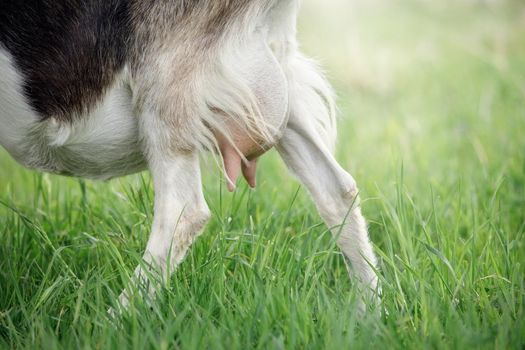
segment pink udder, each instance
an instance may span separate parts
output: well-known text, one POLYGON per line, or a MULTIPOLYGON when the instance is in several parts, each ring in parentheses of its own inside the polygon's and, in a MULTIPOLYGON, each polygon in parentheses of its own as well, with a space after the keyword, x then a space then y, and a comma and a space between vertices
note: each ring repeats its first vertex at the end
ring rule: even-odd
POLYGON ((237 185, 235 185, 241 171, 249 186, 253 188, 256 186, 256 166, 257 158, 265 152, 270 147, 264 147, 248 135, 243 133, 235 133, 232 135, 233 141, 238 149, 248 161, 243 161, 240 155, 234 147, 224 136, 217 132, 216 136, 223 159, 224 166, 227 178, 227 187, 230 192, 234 191, 237 185))

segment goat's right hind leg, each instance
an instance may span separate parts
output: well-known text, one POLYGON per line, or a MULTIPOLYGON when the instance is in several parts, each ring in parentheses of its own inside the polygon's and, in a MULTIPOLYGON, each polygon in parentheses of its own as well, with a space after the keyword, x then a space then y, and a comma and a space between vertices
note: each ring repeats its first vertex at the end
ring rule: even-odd
POLYGON ((281 156, 288 167, 299 179, 305 186, 314 200, 320 214, 333 233, 349 267, 349 271, 355 274, 362 291, 366 294, 374 295, 378 286, 378 279, 375 271, 376 259, 369 241, 365 221, 361 213, 358 201, 358 191, 354 180, 351 175, 342 169, 319 139, 314 130, 291 119, 282 139, 277 148, 281 156))
POLYGON ((329 87, 320 74, 305 61, 297 61, 289 66, 289 74, 291 83, 290 94, 290 117, 282 138, 276 148, 289 169, 294 173, 307 189, 314 201, 320 214, 333 233, 342 252, 350 272, 357 277, 359 289, 365 294, 365 298, 376 302, 379 293, 378 280, 375 270, 376 260, 367 232, 366 224, 359 207, 357 186, 352 176, 343 169, 334 158, 328 146, 335 138, 334 129, 326 128, 323 133, 318 122, 318 117, 328 123, 330 116, 323 93, 329 95, 329 87))

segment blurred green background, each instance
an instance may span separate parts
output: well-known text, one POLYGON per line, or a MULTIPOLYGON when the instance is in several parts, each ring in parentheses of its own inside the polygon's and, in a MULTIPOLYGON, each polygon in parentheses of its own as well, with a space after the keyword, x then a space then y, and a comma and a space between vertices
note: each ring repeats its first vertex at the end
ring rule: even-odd
POLYGON ((337 159, 356 178, 361 192, 363 211, 368 220, 371 237, 379 257, 384 296, 381 315, 372 312, 359 320, 354 310, 355 290, 348 280, 342 259, 304 190, 289 176, 274 151, 263 157, 258 168, 258 189, 252 192, 243 185, 234 195, 226 194, 218 169, 210 161, 204 162, 204 178, 207 201, 215 215, 153 309, 138 303, 117 329, 104 315, 144 249, 151 220, 152 187, 146 174, 100 183, 39 174, 20 168, 2 150, 0 162, 0 344, 9 347, 255 348, 507 348, 522 349, 525 344, 525 245, 525 5, 524 1, 305 0, 299 19, 299 35, 303 50, 322 64, 337 93, 340 119, 337 159))

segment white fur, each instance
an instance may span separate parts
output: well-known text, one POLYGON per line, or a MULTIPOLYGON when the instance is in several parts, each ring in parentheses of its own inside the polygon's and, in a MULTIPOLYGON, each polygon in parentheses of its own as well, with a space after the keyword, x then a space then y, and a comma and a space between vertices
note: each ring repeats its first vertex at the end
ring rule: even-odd
POLYGON ((17 160, 24 163, 23 151, 20 147, 21 142, 27 135, 28 127, 38 121, 38 117, 26 102, 22 90, 22 80, 13 64, 10 54, 0 45, 0 144, 17 160))
MULTIPOLYGON (((262 140, 267 144, 274 144, 280 136, 286 123, 288 102, 286 79, 280 65, 267 44, 267 39, 263 33, 257 31, 244 40, 236 40, 225 45, 224 49, 220 52, 215 64, 208 68, 196 77, 196 84, 200 85, 201 94, 198 103, 199 114, 205 123, 229 138, 229 130, 225 128, 224 115, 232 116, 233 121, 252 138, 262 140)), ((210 149, 209 140, 201 140, 200 144, 210 149)), ((196 135, 207 133, 203 130, 196 135)))
MULTIPOLYGON (((204 148, 209 149, 218 146, 212 130, 218 130, 229 136, 224 116, 232 117, 249 138, 259 138, 272 144, 277 143, 277 149, 289 168, 308 189, 322 217, 331 228, 362 289, 372 296, 379 288, 374 268, 377 263, 368 238, 365 222, 358 205, 357 186, 352 176, 342 169, 332 156, 336 134, 335 112, 332 90, 315 65, 300 54, 295 39, 295 21, 298 1, 278 1, 268 12, 252 11, 226 34, 220 43, 221 49, 178 85, 173 83, 172 73, 181 51, 163 51, 132 79, 126 68, 88 116, 78 116, 72 124, 65 124, 52 119, 42 123, 28 105, 21 91, 21 80, 7 53, 0 49, 0 143, 21 163, 44 170, 96 178, 107 178, 137 171, 148 165, 153 177, 155 193, 155 214, 150 238, 144 255, 145 265, 136 269, 134 285, 145 283, 149 274, 159 269, 164 280, 181 260, 210 215, 202 192, 198 154, 204 148)), ((127 305, 129 293, 124 291, 120 299, 122 305, 127 305)), ((148 294, 153 295, 156 288, 149 284, 148 294)))
POLYGON ((99 179, 105 179, 125 175, 146 169, 146 163, 141 146, 138 127, 138 118, 133 110, 131 94, 126 70, 124 70, 102 99, 88 116, 78 116, 73 124, 60 123, 55 120, 49 121, 44 129, 45 135, 49 143, 48 147, 58 153, 64 154, 58 158, 78 157, 84 163, 86 167, 68 169, 67 164, 62 164, 63 168, 74 175, 99 179))
MULTIPOLYGON (((151 232, 144 255, 144 264, 136 268, 131 290, 123 291, 119 299, 119 306, 126 307, 129 301, 129 294, 134 292, 138 288, 146 292, 147 296, 153 297, 158 285, 167 281, 174 269, 183 259, 188 249, 209 218, 210 212, 203 196, 198 155, 197 151, 168 157, 163 154, 159 153, 150 160, 150 170, 152 174, 155 191, 154 218, 151 232), (152 275, 152 271, 160 271, 160 276, 152 275)), ((152 117, 148 121, 154 122, 156 118, 152 117)))
POLYGON ((22 81, 7 52, 0 48, 0 73, 3 77, 0 81, 0 144, 6 148, 14 158, 28 167, 50 172, 67 174, 97 179, 104 179, 124 175, 146 169, 146 164, 139 141, 137 116, 133 112, 131 101, 131 92, 125 80, 127 74, 123 73, 89 115, 75 117, 75 122, 70 124, 51 119, 44 121, 32 110, 22 92, 22 81))

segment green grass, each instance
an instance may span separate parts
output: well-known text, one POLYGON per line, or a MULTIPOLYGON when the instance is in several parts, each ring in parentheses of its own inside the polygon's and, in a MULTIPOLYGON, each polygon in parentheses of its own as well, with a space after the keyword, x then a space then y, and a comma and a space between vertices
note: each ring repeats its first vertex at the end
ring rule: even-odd
POLYGON ((2 151, 0 155, 0 348, 224 348, 328 349, 359 348, 523 348, 525 344, 525 25, 525 6, 516 1, 491 3, 398 1, 380 2, 335 0, 328 2, 306 1, 299 28, 304 50, 321 60, 338 92, 341 117, 337 158, 354 175, 360 187, 364 211, 380 262, 383 290, 382 315, 371 314, 359 319, 355 311, 356 292, 347 276, 343 261, 304 190, 287 173, 275 153, 264 156, 259 167, 257 191, 250 191, 243 185, 233 196, 224 190, 216 167, 204 163, 205 190, 213 218, 152 308, 137 301, 117 326, 105 315, 143 253, 152 217, 152 187, 147 173, 102 184, 32 172, 21 168, 2 151))

